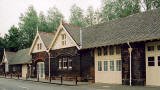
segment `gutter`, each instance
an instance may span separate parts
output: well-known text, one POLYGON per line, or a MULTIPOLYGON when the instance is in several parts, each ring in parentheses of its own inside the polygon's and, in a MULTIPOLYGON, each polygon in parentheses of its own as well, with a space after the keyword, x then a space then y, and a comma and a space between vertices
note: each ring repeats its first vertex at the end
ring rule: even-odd
POLYGON ((132 48, 129 42, 127 43, 129 47, 128 49, 130 54, 130 79, 129 83, 130 81, 130 86, 132 86, 132 70, 131 72, 132 68, 131 66, 132 62, 131 64, 132 59, 131 61, 132 57, 132 48))

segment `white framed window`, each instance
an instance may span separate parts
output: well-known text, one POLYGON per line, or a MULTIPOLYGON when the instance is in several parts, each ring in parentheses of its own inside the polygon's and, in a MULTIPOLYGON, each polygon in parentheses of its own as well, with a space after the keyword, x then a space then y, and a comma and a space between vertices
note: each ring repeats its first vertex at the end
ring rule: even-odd
POLYGON ((122 64, 121 60, 116 60, 116 71, 121 71, 121 68, 122 64))
POLYGON ((67 58, 63 58, 63 69, 67 69, 68 63, 67 62, 67 58))
POLYGON ((154 46, 148 46, 147 49, 149 51, 154 51, 154 46))
POLYGON ((109 49, 109 53, 110 55, 114 55, 114 46, 110 46, 109 49))
POLYGON ((102 61, 98 61, 98 71, 102 71, 102 61))
POLYGON ((121 52, 121 47, 120 46, 116 46, 116 54, 120 54, 121 52))
POLYGON ((102 49, 100 48, 97 49, 98 56, 101 56, 102 54, 102 49))
POLYGON ((37 50, 39 50, 39 42, 37 45, 37 50))
POLYGON ((110 61, 110 71, 114 71, 114 61, 110 61))
POLYGON ((108 61, 104 61, 104 71, 108 71, 108 61))
POLYGON ((37 50, 41 50, 42 48, 42 43, 38 43, 37 46, 37 50))
POLYGON ((66 44, 66 34, 62 34, 61 36, 62 38, 62 42, 61 42, 64 47, 66 44))
POLYGON ((155 66, 155 58, 153 57, 148 57, 148 66, 155 66))
POLYGON ((68 59, 68 68, 71 69, 72 67, 72 60, 70 59, 68 59))
POLYGON ((59 59, 59 69, 62 69, 62 59, 59 59))

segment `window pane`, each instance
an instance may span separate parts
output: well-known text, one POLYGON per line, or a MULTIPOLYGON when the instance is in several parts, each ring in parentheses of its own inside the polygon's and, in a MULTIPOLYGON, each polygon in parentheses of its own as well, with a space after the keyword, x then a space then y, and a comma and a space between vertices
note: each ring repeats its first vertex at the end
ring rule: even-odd
POLYGON ((148 66, 154 66, 155 62, 154 64, 154 57, 148 57, 148 66))
POLYGON ((114 71, 114 61, 110 61, 110 71, 114 71))
POLYGON ((104 71, 108 71, 108 61, 104 61, 104 71))
POLYGON ((116 63, 116 69, 117 71, 121 71, 121 60, 117 60, 116 63))
POLYGON ((104 47, 103 50, 104 48, 104 55, 107 55, 108 53, 108 47, 104 47))
POLYGON ((115 47, 111 46, 109 48, 109 54, 112 55, 114 54, 114 48, 115 47))
POLYGON ((98 71, 102 71, 102 61, 98 61, 98 71))
POLYGON ((158 56, 158 66, 160 66, 160 56, 158 56))
POLYGON ((160 45, 159 46, 158 44, 157 49, 160 50, 160 45))
POLYGON ((98 48, 98 56, 101 56, 102 51, 101 48, 98 48))
POLYGON ((148 46, 148 51, 154 51, 154 46, 148 46))
POLYGON ((121 52, 121 47, 120 46, 116 46, 116 54, 120 54, 121 52))

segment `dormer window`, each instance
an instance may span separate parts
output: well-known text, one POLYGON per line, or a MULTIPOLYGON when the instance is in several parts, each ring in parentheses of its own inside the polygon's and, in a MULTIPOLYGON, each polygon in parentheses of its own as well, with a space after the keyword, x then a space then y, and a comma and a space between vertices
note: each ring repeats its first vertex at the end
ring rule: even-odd
POLYGON ((62 45, 65 46, 66 44, 66 34, 62 34, 62 45))
POLYGON ((42 48, 42 43, 38 43, 37 46, 37 50, 41 50, 42 48))

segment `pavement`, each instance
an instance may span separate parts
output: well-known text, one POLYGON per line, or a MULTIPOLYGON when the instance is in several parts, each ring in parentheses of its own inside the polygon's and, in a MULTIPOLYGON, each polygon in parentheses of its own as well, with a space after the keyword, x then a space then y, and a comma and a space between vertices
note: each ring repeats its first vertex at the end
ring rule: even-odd
POLYGON ((160 90, 160 87, 150 86, 134 86, 118 85, 102 84, 103 83, 88 84, 73 86, 65 85, 53 84, 38 82, 30 81, 20 80, 12 79, 0 78, 0 90, 160 90))

